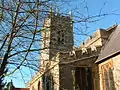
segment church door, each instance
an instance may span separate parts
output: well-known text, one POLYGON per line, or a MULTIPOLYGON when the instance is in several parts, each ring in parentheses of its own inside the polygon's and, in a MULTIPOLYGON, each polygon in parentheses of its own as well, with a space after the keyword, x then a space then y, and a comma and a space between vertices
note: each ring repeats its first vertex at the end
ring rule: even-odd
POLYGON ((92 81, 91 68, 87 67, 86 67, 77 67, 75 70, 75 86, 76 90, 92 90, 92 82, 91 79, 92 81))

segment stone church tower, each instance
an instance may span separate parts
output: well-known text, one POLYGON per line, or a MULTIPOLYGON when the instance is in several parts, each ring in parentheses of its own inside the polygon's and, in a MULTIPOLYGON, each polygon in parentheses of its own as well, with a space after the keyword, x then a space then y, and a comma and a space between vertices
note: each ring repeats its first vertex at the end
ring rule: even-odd
MULTIPOLYGON (((96 60, 99 60, 99 57, 101 53, 101 50, 104 55, 104 50, 106 50, 104 46, 108 44, 111 40, 115 41, 115 38, 111 39, 116 33, 113 33, 116 28, 116 26, 106 29, 99 29, 90 37, 86 40, 84 44, 80 45, 80 47, 78 48, 73 48, 73 29, 71 16, 64 16, 57 14, 57 15, 52 13, 48 15, 48 16, 44 21, 43 27, 41 33, 41 38, 40 65, 40 69, 30 81, 28 82, 27 87, 31 90, 103 90, 105 86, 106 87, 111 88, 109 86, 109 85, 104 86, 106 85, 103 83, 109 82, 111 81, 104 81, 107 79, 103 79, 107 76, 102 76, 106 73, 103 71, 105 71, 111 68, 112 70, 112 64, 113 57, 107 58, 106 57, 107 61, 104 61, 105 57, 103 60, 96 64, 96 60)), ((107 46, 108 50, 111 44, 107 46)), ((110 83, 111 86, 115 83, 110 83)), ((109 76, 109 72, 107 72, 108 74, 109 76)), ((118 30, 119 32, 119 27, 118 30)))
POLYGON ((44 21, 44 22, 41 34, 42 38, 41 49, 40 61, 45 60, 49 60, 53 58, 58 52, 63 51, 70 51, 72 49, 73 45, 73 30, 72 21, 70 16, 62 16, 58 14, 57 15, 55 14, 50 14, 44 21))
POLYGON ((31 89, 29 90, 61 90, 60 87, 61 84, 60 83, 61 80, 60 79, 61 76, 60 71, 61 66, 59 64, 60 60, 61 61, 59 57, 59 53, 64 52, 68 52, 72 50, 73 46, 73 29, 71 16, 64 16, 57 14, 52 14, 54 13, 50 14, 49 14, 45 20, 44 19, 43 28, 41 30, 41 42, 40 59, 40 69, 28 84, 27 86, 31 89))
POLYGON ((70 16, 65 16, 53 14, 49 14, 47 18, 44 21, 43 27, 41 33, 41 41, 40 62, 40 69, 31 80, 27 85, 28 88, 30 88, 30 90, 100 90, 100 81, 99 73, 100 75, 98 63, 97 65, 95 62, 99 56, 100 55, 102 46, 104 46, 105 43, 108 39, 110 34, 115 27, 112 27, 112 29, 108 29, 106 30, 102 29, 98 29, 92 36, 92 38, 89 37, 85 42, 83 46, 83 44, 78 48, 73 48, 73 31, 72 20, 70 16))

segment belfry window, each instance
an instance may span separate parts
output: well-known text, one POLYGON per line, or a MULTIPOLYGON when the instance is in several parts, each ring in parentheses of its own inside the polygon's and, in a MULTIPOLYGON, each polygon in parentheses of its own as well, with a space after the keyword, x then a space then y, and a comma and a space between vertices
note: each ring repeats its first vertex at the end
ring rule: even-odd
POLYGON ((65 42, 65 35, 63 30, 59 31, 57 33, 57 43, 60 44, 64 44, 65 42))

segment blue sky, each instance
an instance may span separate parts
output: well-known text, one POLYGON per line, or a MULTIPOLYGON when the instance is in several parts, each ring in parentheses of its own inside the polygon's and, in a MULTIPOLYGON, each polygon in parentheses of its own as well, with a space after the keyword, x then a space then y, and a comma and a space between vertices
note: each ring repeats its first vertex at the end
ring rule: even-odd
MULTIPOLYGON (((120 1, 118 0, 76 0, 76 2, 73 2, 73 7, 77 7, 79 12, 87 16, 87 15, 92 16, 98 15, 101 14, 109 14, 107 15, 102 17, 102 16, 97 18, 93 18, 93 22, 94 20, 98 20, 98 21, 90 23, 87 24, 89 28, 86 30, 85 31, 88 35, 92 34, 96 29, 101 28, 107 28, 115 24, 119 24, 120 22, 119 18, 120 16, 120 8, 119 3, 120 1)), ((75 39, 79 42, 75 42, 76 45, 77 43, 77 47, 86 37, 87 39, 87 36, 83 36, 75 35, 75 39)), ((74 24, 74 27, 82 28, 82 26, 78 23, 79 24, 74 24)), ((71 3, 72 5, 72 2, 71 3)), ((73 12, 74 14, 74 11, 73 12)))
MULTIPOLYGON (((75 39, 75 44, 78 46, 86 37, 87 36, 77 35, 78 32, 79 33, 80 27, 81 28, 86 30, 83 31, 89 35, 91 35, 96 29, 101 28, 107 28, 113 25, 114 24, 120 24, 120 7, 119 3, 120 1, 118 0, 75 0, 73 1, 71 0, 71 2, 69 2, 69 4, 60 7, 60 11, 66 13, 66 10, 68 14, 69 11, 72 11, 74 17, 74 15, 80 15, 75 13, 78 12, 86 16, 90 16, 99 15, 99 13, 102 14, 106 14, 106 13, 109 15, 93 19, 94 20, 98 20, 98 21, 90 23, 87 24, 89 28, 87 29, 86 29, 79 23, 75 23, 74 25, 74 29, 75 31, 76 26, 79 30, 76 30, 77 33, 75 35, 74 33, 75 39)), ((24 81, 22 78, 20 73, 22 73, 18 70, 14 75, 11 75, 15 77, 7 77, 6 80, 10 81, 12 79, 15 86, 18 87, 25 87, 24 82, 25 79, 25 82, 29 80, 31 75, 27 75, 31 72, 27 70, 27 69, 26 67, 26 71, 24 67, 24 69, 22 69, 22 71, 25 77, 24 76, 24 81)))

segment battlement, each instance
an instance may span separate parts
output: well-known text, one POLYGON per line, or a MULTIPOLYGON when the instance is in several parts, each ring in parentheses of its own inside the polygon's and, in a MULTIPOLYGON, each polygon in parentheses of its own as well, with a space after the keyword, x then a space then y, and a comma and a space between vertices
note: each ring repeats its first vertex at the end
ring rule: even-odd
POLYGON ((74 62, 78 62, 75 60, 82 59, 83 59, 84 62, 84 59, 89 58, 93 58, 98 56, 100 52, 101 48, 101 46, 98 47, 95 47, 95 49, 89 48, 84 49, 78 48, 75 49, 71 51, 61 52, 57 53, 56 57, 53 58, 53 61, 56 60, 60 63, 59 64, 63 63, 67 63, 68 64, 74 62))
POLYGON ((84 48, 90 48, 92 46, 99 47, 97 46, 102 46, 107 38, 108 36, 108 31, 107 31, 103 29, 98 29, 97 31, 96 29, 96 33, 95 31, 92 36, 90 36, 85 40, 83 44, 80 45, 80 48, 86 47, 84 48))

